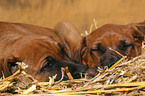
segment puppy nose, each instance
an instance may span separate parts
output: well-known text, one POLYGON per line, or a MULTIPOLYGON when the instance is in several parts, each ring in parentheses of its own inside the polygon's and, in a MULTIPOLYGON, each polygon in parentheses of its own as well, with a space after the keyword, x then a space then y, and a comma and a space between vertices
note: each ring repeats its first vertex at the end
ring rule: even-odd
POLYGON ((89 69, 88 69, 86 73, 89 75, 95 75, 97 71, 95 69, 91 68, 89 69))
POLYGON ((79 74, 80 74, 81 78, 84 77, 85 77, 86 71, 88 68, 87 66, 83 66, 82 69, 79 74))
POLYGON ((94 77, 96 75, 97 71, 96 69, 91 68, 87 70, 86 73, 87 77, 86 75, 86 79, 90 79, 94 77))
POLYGON ((120 58, 116 56, 111 55, 105 59, 102 63, 103 68, 105 66, 106 66, 110 67, 120 59, 120 58))
POLYGON ((85 71, 89 68, 88 67, 83 65, 79 71, 79 73, 83 74, 87 72, 85 71))

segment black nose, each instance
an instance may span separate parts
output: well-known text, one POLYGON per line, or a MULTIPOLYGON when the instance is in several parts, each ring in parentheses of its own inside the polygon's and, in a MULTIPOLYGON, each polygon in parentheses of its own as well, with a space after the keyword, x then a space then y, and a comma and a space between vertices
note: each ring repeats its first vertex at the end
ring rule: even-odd
POLYGON ((86 73, 86 79, 90 79, 94 77, 97 73, 97 69, 91 68, 87 70, 86 73))
POLYGON ((88 67, 84 65, 79 65, 81 66, 76 66, 78 67, 76 71, 71 72, 73 76, 74 79, 78 79, 85 76, 86 75, 84 75, 88 67))
POLYGON ((82 70, 81 69, 80 73, 85 73, 88 68, 87 66, 83 65, 82 70))
POLYGON ((100 60, 100 63, 102 67, 103 67, 107 66, 110 67, 117 62, 120 58, 120 56, 110 55, 106 55, 108 56, 102 56, 100 60))

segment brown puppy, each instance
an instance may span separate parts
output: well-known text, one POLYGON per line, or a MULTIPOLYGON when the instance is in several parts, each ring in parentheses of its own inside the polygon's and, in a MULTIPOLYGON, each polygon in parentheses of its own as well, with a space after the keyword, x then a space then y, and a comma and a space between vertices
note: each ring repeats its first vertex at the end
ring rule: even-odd
MULTIPOLYGON (((64 49, 65 45, 59 36, 51 29, 36 26, 27 24, 13 23, 0 22, 0 69, 1 73, 2 73, 3 70, 5 76, 8 76, 12 74, 16 69, 16 62, 20 61, 25 63, 29 65, 26 71, 27 72, 36 78, 37 80, 42 81, 48 81, 48 77, 57 74, 56 80, 59 80, 61 77, 61 67, 66 67, 67 65, 74 78, 78 78, 80 77, 80 73, 85 71, 86 67, 78 62, 75 61, 70 58, 68 54, 70 50, 68 50, 64 49)), ((2 75, 2 74, 0 74, 1 77, 2 75)))
POLYGON ((111 48, 119 52, 123 55, 128 57, 129 58, 137 56, 141 54, 141 50, 142 40, 144 39, 144 35, 143 34, 139 28, 133 28, 132 26, 126 25, 107 24, 106 24, 99 28, 95 30, 89 35, 83 38, 82 43, 80 50, 80 59, 83 64, 88 66, 90 68, 95 68, 98 66, 109 66, 109 67, 121 58, 121 56, 110 49, 111 48))

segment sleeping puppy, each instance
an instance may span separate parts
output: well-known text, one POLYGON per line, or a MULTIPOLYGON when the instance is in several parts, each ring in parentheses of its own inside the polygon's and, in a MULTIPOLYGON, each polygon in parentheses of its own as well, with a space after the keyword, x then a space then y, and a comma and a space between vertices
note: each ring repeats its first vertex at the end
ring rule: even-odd
POLYGON ((71 50, 67 50, 65 45, 59 36, 52 29, 31 25, 30 24, 14 23, 0 22, 0 71, 1 71, 0 78, 2 75, 2 70, 6 77, 11 75, 17 68, 16 62, 22 62, 27 63, 28 67, 25 71, 30 74, 36 79, 40 81, 49 81, 48 77, 57 74, 57 76, 55 80, 59 80, 61 77, 61 67, 65 67, 68 66, 69 70, 74 78, 80 78, 80 73, 81 73, 85 72, 86 66, 70 58, 69 54, 67 53, 73 53, 68 51, 70 51, 71 50))
POLYGON ((143 34, 141 29, 137 27, 135 29, 133 26, 125 25, 110 24, 106 24, 101 27, 95 30, 90 34, 88 36, 84 37, 81 44, 80 53, 80 60, 82 63, 90 68, 92 68, 96 69, 97 66, 106 66, 110 67, 111 66, 121 58, 123 57, 111 50, 109 49, 111 48, 117 51, 123 55, 128 57, 129 59, 133 57, 137 56, 141 54, 141 50, 142 42, 144 39, 144 34, 143 34))

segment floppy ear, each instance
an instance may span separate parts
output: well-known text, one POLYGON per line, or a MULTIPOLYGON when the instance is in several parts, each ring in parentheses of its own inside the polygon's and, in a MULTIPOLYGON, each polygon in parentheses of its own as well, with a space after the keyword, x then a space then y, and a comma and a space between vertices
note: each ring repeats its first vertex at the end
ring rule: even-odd
POLYGON ((144 35, 142 31, 143 30, 141 30, 136 26, 131 26, 132 32, 133 33, 131 33, 135 41, 135 42, 142 43, 142 42, 144 39, 144 35))
POLYGON ((143 26, 136 26, 139 31, 141 31, 145 36, 145 25, 143 26))
POLYGON ((12 75, 14 71, 15 71, 19 68, 18 67, 14 69, 13 66, 17 65, 15 64, 17 61, 17 59, 13 57, 9 57, 11 58, 4 58, 2 65, 3 67, 3 72, 5 77, 12 75), (13 71, 13 72, 12 73, 12 71, 13 71))
POLYGON ((75 51, 79 49, 77 48, 81 45, 79 45, 82 38, 79 31, 77 30, 75 26, 65 21, 64 21, 57 23, 55 27, 54 28, 55 33, 60 37, 65 46, 65 47, 68 51, 68 54, 71 58, 73 56, 75 51))
POLYGON ((79 61, 82 61, 82 56, 85 51, 87 47, 86 42, 86 37, 84 37, 81 42, 79 53, 79 61))
POLYGON ((82 37, 84 38, 81 40, 81 48, 86 47, 87 47, 86 42, 86 37, 82 37))
POLYGON ((128 24, 128 27, 129 25, 132 30, 133 30, 132 34, 134 37, 136 41, 137 39, 140 40, 144 40, 145 30, 145 21, 137 23, 135 23, 128 24))
POLYGON ((144 35, 145 33, 145 21, 137 23, 136 28, 137 26, 138 31, 139 29, 144 35))
POLYGON ((3 75, 3 61, 4 60, 0 59, 0 77, 4 76, 3 75))

